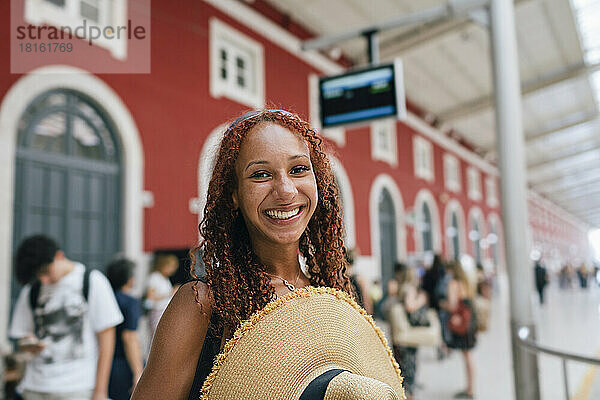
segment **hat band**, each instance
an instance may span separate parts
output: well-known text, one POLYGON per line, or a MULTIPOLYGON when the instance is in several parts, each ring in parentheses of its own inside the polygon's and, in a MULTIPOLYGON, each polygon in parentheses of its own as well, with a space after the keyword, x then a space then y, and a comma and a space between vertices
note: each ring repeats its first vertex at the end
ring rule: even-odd
POLYGON ((303 392, 299 399, 300 400, 323 400, 329 384, 331 380, 341 373, 347 371, 343 369, 333 369, 325 372, 314 379, 310 383, 303 392))

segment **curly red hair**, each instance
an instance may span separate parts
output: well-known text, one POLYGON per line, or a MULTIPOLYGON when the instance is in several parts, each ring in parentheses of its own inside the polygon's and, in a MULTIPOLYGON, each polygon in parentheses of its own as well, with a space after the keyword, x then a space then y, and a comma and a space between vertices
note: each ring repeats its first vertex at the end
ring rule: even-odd
POLYGON ((266 110, 242 115, 228 127, 221 142, 209 186, 207 200, 199 230, 202 239, 199 245, 191 251, 192 257, 201 249, 206 275, 206 282, 211 292, 214 310, 218 313, 223 324, 232 330, 275 297, 275 291, 265 267, 253 252, 249 235, 243 217, 233 206, 232 193, 236 185, 235 163, 244 139, 255 126, 262 123, 278 124, 301 136, 308 145, 317 185, 318 203, 315 212, 300 239, 300 252, 306 259, 311 285, 333 287, 352 294, 351 284, 346 274, 347 263, 345 259, 346 250, 343 243, 344 230, 337 188, 328 158, 322 148, 322 140, 311 126, 296 115, 283 111, 270 111, 266 110))

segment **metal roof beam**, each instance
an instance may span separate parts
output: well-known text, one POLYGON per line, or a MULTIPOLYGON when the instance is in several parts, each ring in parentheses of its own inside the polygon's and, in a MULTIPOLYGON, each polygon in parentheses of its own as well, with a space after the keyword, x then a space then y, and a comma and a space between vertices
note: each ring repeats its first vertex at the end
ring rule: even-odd
POLYGON ((570 168, 565 169, 558 171, 558 175, 555 175, 538 180, 528 179, 531 185, 537 188, 542 185, 559 180, 562 181, 565 179, 570 179, 575 178, 579 176, 587 176, 593 173, 597 173, 600 174, 600 167, 596 167, 586 170, 582 170, 581 166, 577 164, 577 166, 570 168))
POLYGON ((596 211, 600 212, 600 207, 596 206, 597 207, 590 207, 590 204, 578 204, 577 206, 569 205, 571 206, 563 205, 562 206, 562 207, 572 214, 580 215, 580 214, 589 212, 596 211))
POLYGON ((543 184, 541 185, 534 185, 535 190, 551 196, 560 195, 560 193, 569 192, 573 190, 576 190, 581 187, 587 187, 594 184, 600 184, 600 176, 597 172, 596 174, 592 174, 582 175, 586 178, 572 179, 566 183, 562 183, 563 181, 561 178, 561 183, 557 183, 551 184, 549 189, 545 189, 543 184))
POLYGON ((323 36, 308 40, 302 43, 303 50, 316 50, 326 48, 344 41, 364 36, 366 34, 404 26, 411 26, 419 24, 424 24, 449 18, 463 17, 467 15, 472 11, 488 5, 491 0, 449 0, 443 5, 402 15, 398 17, 376 24, 369 25, 364 27, 333 35, 323 36))
MULTIPOLYGON (((571 159, 590 153, 597 153, 600 148, 600 144, 596 143, 596 146, 584 150, 580 150, 563 156, 543 160, 543 161, 528 165, 528 170, 531 170, 544 167, 545 166, 559 162, 571 159)), ((596 138, 593 139, 597 142, 599 140, 596 138)), ((598 158, 600 161, 600 154, 598 158)))
POLYGON ((530 145, 536 141, 550 136, 558 132, 595 121, 600 122, 600 114, 597 112, 584 113, 586 112, 580 112, 569 116, 567 118, 556 121, 547 129, 540 131, 526 134, 526 145, 530 145))
POLYGON ((579 199, 583 197, 594 196, 600 195, 600 184, 598 187, 593 189, 588 186, 584 187, 585 190, 569 191, 566 192, 562 195, 554 195, 553 198, 557 201, 565 201, 569 202, 573 200, 579 199))
MULTIPOLYGON (((391 58, 411 49, 432 41, 453 32, 461 30, 467 27, 472 23, 479 20, 476 16, 471 13, 468 17, 458 18, 447 17, 432 21, 397 35, 385 39, 381 41, 381 53, 383 59, 391 58)), ((538 0, 515 0, 515 7, 524 3, 538 0)))
MULTIPOLYGON (((587 66, 583 64, 572 65, 560 70, 552 72, 537 79, 522 83, 521 86, 521 93, 524 96, 564 81, 579 77, 586 76, 592 73, 600 70, 600 63, 587 66)), ((493 107, 493 95, 487 95, 467 102, 456 107, 440 113, 437 116, 446 123, 464 117, 486 110, 493 107)))

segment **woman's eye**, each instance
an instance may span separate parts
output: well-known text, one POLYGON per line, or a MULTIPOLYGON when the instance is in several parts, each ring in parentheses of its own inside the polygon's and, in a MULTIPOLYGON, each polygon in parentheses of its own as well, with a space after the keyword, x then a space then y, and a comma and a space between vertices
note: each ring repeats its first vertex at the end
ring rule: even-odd
POLYGON ((269 174, 267 172, 263 171, 256 171, 249 177, 254 178, 265 178, 269 177, 269 174))
POLYGON ((292 168, 291 172, 294 174, 297 174, 310 171, 310 169, 308 166, 300 165, 292 168))

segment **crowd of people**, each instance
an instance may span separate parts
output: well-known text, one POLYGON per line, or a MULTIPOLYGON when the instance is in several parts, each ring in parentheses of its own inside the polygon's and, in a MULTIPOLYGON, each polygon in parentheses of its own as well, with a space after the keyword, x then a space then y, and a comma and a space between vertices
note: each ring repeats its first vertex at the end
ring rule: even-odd
MULTIPOLYGON (((403 374, 405 392, 409 400, 413 398, 416 390, 417 354, 419 347, 433 347, 437 349, 439 359, 445 358, 452 349, 460 352, 464 361, 466 380, 464 390, 455 394, 455 398, 471 399, 474 395, 474 367, 471 351, 476 343, 477 333, 486 330, 488 326, 493 274, 487 273, 479 263, 473 271, 466 272, 458 260, 444 261, 440 255, 435 255, 430 266, 421 265, 409 266, 403 263, 396 263, 393 277, 386 284, 385 290, 380 290, 378 281, 369 288, 358 285, 363 294, 359 299, 365 302, 364 308, 373 307, 375 319, 385 322, 389 326, 394 355, 399 364, 403 374)), ((361 282, 360 277, 354 277, 353 282, 361 282)))

